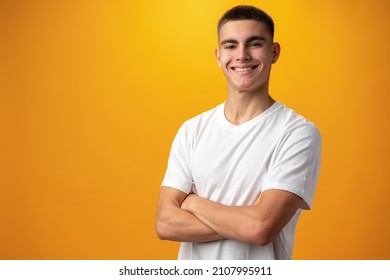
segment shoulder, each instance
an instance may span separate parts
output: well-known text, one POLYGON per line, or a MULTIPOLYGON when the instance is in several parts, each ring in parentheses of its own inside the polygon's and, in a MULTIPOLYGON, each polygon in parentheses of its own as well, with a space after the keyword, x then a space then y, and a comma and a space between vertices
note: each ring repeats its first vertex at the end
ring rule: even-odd
POLYGON ((318 127, 310 120, 298 113, 294 110, 286 106, 279 102, 279 107, 277 112, 276 117, 278 121, 283 127, 283 131, 288 134, 295 131, 299 133, 303 133, 316 134, 320 135, 318 127))
POLYGON ((220 104, 212 109, 208 110, 197 115, 183 122, 177 133, 176 137, 188 143, 193 142, 196 138, 199 133, 207 127, 210 127, 210 124, 215 123, 215 121, 218 117, 219 113, 224 104, 220 104))
POLYGON ((181 129, 183 129, 187 131, 191 131, 195 132, 200 129, 206 125, 211 123, 217 118, 219 113, 223 108, 223 104, 221 104, 211 109, 201 113, 187 120, 182 124, 181 129))
POLYGON ((317 150, 321 150, 322 140, 321 135, 317 126, 313 122, 301 115, 296 112, 295 110, 291 109, 280 103, 279 102, 277 110, 273 116, 272 126, 276 130, 275 133, 277 138, 276 143, 277 150, 294 149, 299 147, 304 148, 304 147, 317 150))

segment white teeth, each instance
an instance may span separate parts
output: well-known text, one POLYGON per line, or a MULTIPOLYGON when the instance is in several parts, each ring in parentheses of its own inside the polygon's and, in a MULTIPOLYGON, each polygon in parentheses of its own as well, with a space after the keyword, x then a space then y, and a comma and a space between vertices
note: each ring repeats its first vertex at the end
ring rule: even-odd
POLYGON ((234 70, 238 72, 244 72, 249 71, 254 69, 256 67, 251 67, 239 68, 235 67, 234 70))

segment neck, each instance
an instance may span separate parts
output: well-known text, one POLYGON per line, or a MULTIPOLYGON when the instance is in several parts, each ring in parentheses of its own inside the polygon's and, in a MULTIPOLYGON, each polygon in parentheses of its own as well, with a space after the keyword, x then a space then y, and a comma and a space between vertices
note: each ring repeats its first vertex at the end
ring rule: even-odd
POLYGON ((228 121, 236 125, 240 125, 254 118, 269 108, 275 102, 269 94, 268 90, 263 92, 250 92, 228 91, 228 96, 227 100, 225 104, 225 115, 228 121))

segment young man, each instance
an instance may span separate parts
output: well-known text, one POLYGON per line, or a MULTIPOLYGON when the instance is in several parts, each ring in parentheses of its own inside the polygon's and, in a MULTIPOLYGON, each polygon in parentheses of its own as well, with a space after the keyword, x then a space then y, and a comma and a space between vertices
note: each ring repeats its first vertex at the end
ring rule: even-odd
POLYGON ((237 6, 226 12, 220 20, 218 26, 218 39, 219 45, 216 54, 217 61, 226 78, 227 84, 227 98, 226 102, 185 122, 179 130, 174 140, 168 162, 168 167, 161 187, 156 219, 156 228, 159 238, 181 242, 179 259, 291 259, 296 224, 302 209, 310 209, 320 167, 321 147, 321 137, 314 124, 280 103, 273 100, 268 90, 271 67, 278 59, 280 52, 280 45, 273 41, 274 26, 272 20, 266 13, 252 6, 237 6))

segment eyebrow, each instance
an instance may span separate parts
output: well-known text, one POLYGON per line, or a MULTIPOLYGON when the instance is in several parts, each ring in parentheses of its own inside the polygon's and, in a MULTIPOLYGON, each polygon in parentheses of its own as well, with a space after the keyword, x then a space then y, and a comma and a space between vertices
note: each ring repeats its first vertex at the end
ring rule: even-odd
MULTIPOLYGON (((264 37, 260 36, 252 36, 247 39, 246 38, 246 43, 247 43, 258 40, 261 41, 266 41, 266 39, 264 37)), ((223 45, 229 43, 238 44, 238 41, 235 39, 227 39, 222 41, 221 40, 220 45, 223 45)))

